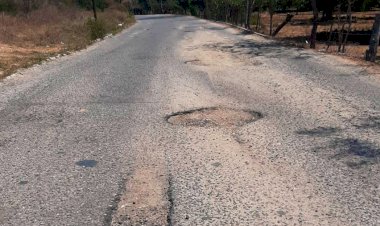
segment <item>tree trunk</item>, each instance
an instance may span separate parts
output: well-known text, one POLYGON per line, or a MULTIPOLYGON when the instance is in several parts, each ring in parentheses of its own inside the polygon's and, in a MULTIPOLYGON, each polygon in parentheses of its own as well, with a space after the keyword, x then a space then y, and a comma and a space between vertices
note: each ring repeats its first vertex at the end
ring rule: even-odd
POLYGON ((243 6, 241 9, 240 20, 240 26, 246 26, 244 25, 245 21, 244 19, 244 15, 243 11, 245 10, 243 6))
POLYGON ((341 29, 338 32, 338 48, 337 52, 341 52, 342 45, 343 41, 343 34, 345 27, 345 25, 346 21, 343 21, 341 28, 340 28, 342 15, 341 11, 341 7, 339 4, 338 8, 339 6, 338 17, 338 28, 339 28, 341 29))
POLYGON ((365 57, 367 61, 370 61, 375 62, 376 60, 378 44, 379 44, 380 30, 380 14, 377 14, 375 18, 375 21, 373 25, 373 30, 369 46, 369 50, 366 51, 366 55, 365 57))
POLYGON ((228 22, 228 8, 229 7, 225 6, 225 22, 228 22))
POLYGON ((205 4, 204 7, 204 19, 210 19, 210 14, 208 0, 205 0, 204 3, 205 4))
POLYGON ((250 24, 252 9, 254 2, 254 0, 247 0, 246 3, 246 16, 245 27, 250 30, 251 28, 250 29, 250 24))
POLYGON ((317 34, 318 22, 318 18, 319 12, 318 12, 316 0, 311 0, 312 7, 313 11, 313 26, 311 31, 310 44, 310 48, 315 49, 316 45, 317 34))
POLYGON ((352 5, 352 1, 350 0, 348 0, 348 4, 347 15, 349 18, 348 17, 349 22, 348 20, 349 23, 347 32, 343 42, 342 50, 343 54, 346 50, 346 46, 349 34, 351 32, 352 22, 352 11, 351 7, 352 5))
POLYGON ((329 38, 328 38, 326 51, 330 48, 331 44, 332 40, 331 42, 333 32, 334 20, 332 20, 331 23, 329 33, 329 38))
POLYGON ((92 5, 95 22, 97 19, 96 6, 95 1, 96 0, 92 0, 92 5))
POLYGON ((291 21, 291 19, 295 16, 291 14, 287 14, 286 19, 277 27, 275 31, 271 34, 273 37, 277 35, 284 26, 291 21))
POLYGON ((261 11, 261 6, 262 8, 261 4, 262 4, 261 2, 258 10, 256 25, 256 28, 257 32, 260 26, 261 20, 261 15, 260 17, 261 11))
POLYGON ((24 11, 27 15, 31 10, 31 0, 23 0, 23 5, 24 11))
POLYGON ((334 8, 334 4, 330 3, 326 3, 328 4, 326 5, 322 15, 324 21, 327 21, 332 19, 333 17, 334 8))
POLYGON ((273 12, 270 12, 270 28, 269 35, 272 35, 273 25, 273 12))
POLYGON ((246 13, 245 26, 248 30, 249 26, 249 14, 248 16, 249 12, 249 4, 250 0, 246 0, 246 13))

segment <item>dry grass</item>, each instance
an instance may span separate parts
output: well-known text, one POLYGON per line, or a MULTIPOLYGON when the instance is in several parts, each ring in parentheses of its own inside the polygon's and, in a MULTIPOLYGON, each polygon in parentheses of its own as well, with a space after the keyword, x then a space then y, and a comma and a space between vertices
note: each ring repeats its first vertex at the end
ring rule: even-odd
MULTIPOLYGON (((295 15, 291 22, 284 27, 277 36, 277 38, 288 41, 290 40, 294 42, 298 45, 307 48, 306 41, 310 35, 312 23, 312 12, 303 12, 295 15)), ((357 18, 357 22, 352 24, 352 31, 367 31, 372 29, 374 15, 380 12, 372 11, 370 12, 357 12, 352 15, 357 18)), ((365 51, 369 47, 366 45, 361 45, 353 43, 349 43, 347 47, 346 55, 350 57, 359 59, 363 59, 365 51)), ((269 24, 270 18, 268 13, 261 13, 261 27, 258 31, 265 34, 269 34, 269 24)), ((274 29, 286 18, 286 14, 275 14, 273 20, 273 25, 274 29)), ((321 23, 318 28, 318 32, 329 32, 330 28, 330 24, 326 23, 321 23)), ((316 45, 318 50, 326 50, 327 46, 325 42, 320 42, 316 45)), ((337 47, 333 45, 329 48, 328 52, 333 53, 337 53, 337 47)), ((337 29, 338 27, 336 24, 333 29, 337 29)), ((254 28, 257 26, 253 25, 252 27, 254 28)))
POLYGON ((40 62, 48 57, 60 52, 62 50, 58 47, 20 47, 12 45, 0 44, 0 78, 20 68, 29 66, 40 62))
MULTIPOLYGON (((81 49, 85 47, 92 42, 86 22, 92 17, 92 13, 75 7, 64 7, 58 8, 54 6, 46 6, 37 10, 33 11, 28 15, 19 15, 15 16, 4 14, 0 15, 0 78, 12 73, 19 68, 26 67, 39 62, 50 56, 65 52, 81 49)), ((112 6, 103 12, 98 12, 98 18, 104 22, 107 33, 116 33, 134 22, 134 18, 124 10, 116 6, 112 6), (122 28, 117 24, 123 24, 122 28)))

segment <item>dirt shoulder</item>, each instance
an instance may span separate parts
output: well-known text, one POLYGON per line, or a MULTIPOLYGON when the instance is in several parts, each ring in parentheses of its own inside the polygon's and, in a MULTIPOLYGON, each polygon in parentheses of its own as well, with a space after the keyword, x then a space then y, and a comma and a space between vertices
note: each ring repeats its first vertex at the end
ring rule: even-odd
POLYGON ((48 58, 55 55, 59 54, 62 50, 61 46, 53 47, 22 47, 10 45, 2 44, 0 42, 0 78, 4 77, 14 72, 18 69, 28 67, 37 63, 39 63, 48 58))
MULTIPOLYGON (((364 59, 365 53, 368 48, 370 36, 371 35, 374 18, 380 11, 369 11, 365 12, 354 12, 353 15, 354 20, 351 27, 351 33, 348 37, 348 41, 344 53, 338 52, 338 30, 342 28, 338 26, 337 21, 321 21, 318 28, 316 51, 346 58, 357 62, 366 66, 380 65, 378 60, 376 64, 367 62, 364 59), (331 33, 331 38, 330 45, 327 44, 331 33)), ((273 39, 281 42, 285 45, 294 46, 302 48, 309 49, 309 44, 308 42, 312 26, 312 20, 313 16, 311 12, 300 12, 296 14, 295 13, 293 18, 273 39)), ((265 12, 260 14, 260 21, 257 25, 257 12, 254 16, 254 22, 251 26, 254 32, 269 37, 270 18, 269 13, 265 12)), ((287 13, 279 13, 273 15, 273 25, 275 28, 285 20, 287 13)))
MULTIPOLYGON (((321 21, 318 27, 317 43, 316 47, 318 51, 320 51, 332 54, 343 55, 352 59, 362 61, 364 58, 365 52, 368 48, 368 40, 370 39, 374 18, 379 11, 369 11, 365 12, 353 12, 353 22, 351 26, 351 34, 349 35, 345 53, 338 53, 338 32, 341 28, 343 21, 339 25, 336 18, 332 21, 321 21), (328 44, 329 36, 331 45, 328 47, 327 42, 328 44)), ((293 18, 279 33, 276 37, 276 39, 282 40, 296 44, 305 48, 309 48, 308 42, 312 26, 312 20, 313 16, 311 12, 301 12, 294 14, 293 18)), ((270 17, 268 13, 261 13, 261 21, 259 27, 255 24, 251 25, 253 29, 258 29, 255 31, 265 34, 269 34, 269 25, 270 17)), ((273 26, 276 27, 286 18, 287 13, 279 13, 274 15, 273 20, 273 26)), ((346 23, 346 30, 348 26, 346 23)))
POLYGON ((31 12, 27 15, 18 14, 14 15, 3 14, 0 18, 0 79, 9 75, 21 68, 25 68, 43 61, 52 57, 69 54, 71 52, 84 48, 92 43, 97 39, 109 35, 115 34, 127 27, 131 26, 135 20, 122 6, 112 6, 103 12, 98 12, 98 22, 93 21, 91 12, 73 6, 69 7, 60 8, 48 5, 31 12))
MULTIPOLYGON (((292 28, 293 25, 289 25, 280 33, 279 37, 272 38, 264 33, 246 34, 246 30, 237 26, 230 24, 226 24, 222 22, 213 22, 213 24, 217 26, 224 27, 224 29, 232 34, 244 34, 244 40, 248 41, 264 43, 281 46, 282 47, 296 48, 300 48, 304 49, 308 51, 313 51, 316 53, 328 55, 333 59, 337 61, 351 65, 356 65, 365 69, 367 73, 374 75, 380 75, 380 65, 377 61, 376 63, 370 62, 364 60, 364 52, 368 49, 368 45, 357 45, 352 43, 348 43, 345 53, 338 53, 337 51, 338 47, 335 45, 331 45, 327 50, 327 44, 322 42, 318 42, 315 50, 309 48, 307 41, 306 43, 308 33, 304 31, 310 30, 307 28, 303 28, 300 32, 300 28, 292 28), (299 36, 302 36, 302 41, 298 40, 299 36)), ((321 31, 326 33, 326 25, 320 27, 321 31)), ((277 15, 279 21, 285 15, 279 14, 281 15, 277 15)), ((306 17, 301 15, 302 20, 309 17, 306 17)), ((369 23, 365 25, 368 27, 370 25, 369 23)))

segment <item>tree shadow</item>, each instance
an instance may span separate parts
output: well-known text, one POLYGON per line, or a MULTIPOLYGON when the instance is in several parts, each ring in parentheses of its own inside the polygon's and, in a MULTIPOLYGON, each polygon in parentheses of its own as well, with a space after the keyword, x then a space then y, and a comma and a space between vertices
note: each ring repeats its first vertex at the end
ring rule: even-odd
POLYGON ((245 41, 240 41, 233 43, 218 43, 208 44, 204 45, 204 47, 230 53, 237 54, 247 55, 250 57, 255 57, 264 56, 268 58, 284 58, 298 60, 305 60, 309 59, 313 57, 313 55, 303 50, 305 49, 290 46, 284 43, 278 42, 256 42, 244 40, 245 41))
MULTIPOLYGON (((371 37, 372 31, 370 30, 363 30, 359 31, 351 31, 347 39, 348 43, 353 43, 361 45, 368 45, 371 37)), ((337 44, 339 41, 339 31, 335 30, 334 30, 331 36, 329 31, 322 31, 317 33, 317 41, 323 42, 327 42, 329 41, 334 44, 337 44)), ((310 39, 309 35, 298 35, 300 36, 287 37, 279 38, 282 40, 287 40, 295 42, 301 42, 310 39)), ((344 33, 348 32, 345 29, 344 33)))
POLYGON ((356 128, 363 129, 369 129, 380 130, 380 116, 368 116, 370 117, 363 118, 359 120, 359 123, 354 125, 356 128))
POLYGON ((296 134, 303 135, 312 136, 323 137, 330 136, 340 131, 341 131, 341 129, 332 127, 318 127, 313 129, 307 130, 305 129, 296 131, 296 134))
POLYGON ((330 144, 330 147, 335 149, 339 152, 337 154, 333 156, 333 158, 337 158, 339 159, 344 157, 355 156, 362 157, 368 159, 377 160, 380 156, 380 148, 376 146, 376 145, 364 140, 360 140, 355 138, 336 138, 338 139, 334 139, 330 144))
POLYGON ((345 163, 349 167, 353 169, 359 169, 366 166, 379 163, 380 157, 380 147, 376 144, 370 142, 366 140, 353 137, 343 137, 345 131, 339 128, 329 127, 318 127, 311 129, 301 129, 294 132, 298 135, 324 139, 321 145, 312 148, 313 152, 321 154, 323 156, 328 156, 329 159, 341 161, 345 163))
POLYGON ((221 30, 225 30, 229 28, 227 27, 205 27, 205 29, 210 30, 218 30, 216 31, 221 30))
POLYGON ((184 16, 176 15, 167 15, 163 14, 161 15, 140 15, 136 16, 136 19, 140 21, 147 20, 155 20, 164 19, 173 18, 182 17, 184 16))

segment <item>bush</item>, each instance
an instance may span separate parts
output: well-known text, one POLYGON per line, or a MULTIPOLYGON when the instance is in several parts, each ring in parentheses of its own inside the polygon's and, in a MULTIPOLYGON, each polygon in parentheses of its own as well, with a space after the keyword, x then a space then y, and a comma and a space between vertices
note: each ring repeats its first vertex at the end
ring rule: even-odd
POLYGON ((100 19, 96 20, 92 19, 89 19, 87 22, 87 26, 89 30, 91 40, 95 40, 100 38, 104 38, 106 34, 106 25, 104 21, 100 19))
POLYGON ((190 6, 190 12, 192 16, 199 16, 198 13, 198 12, 195 6, 190 6))
POLYGON ((4 12, 15 13, 17 9, 16 6, 16 4, 11 0, 0 0, 0 12, 4 12))
POLYGON ((259 23, 258 18, 258 13, 256 12, 252 14, 251 19, 251 24, 254 25, 261 25, 257 23, 259 23))
MULTIPOLYGON (((92 1, 90 0, 77 0, 77 4, 81 7, 85 8, 89 10, 92 9, 92 1)), ((103 12, 105 8, 109 7, 109 5, 106 0, 96 0, 95 3, 97 8, 101 9, 103 12)))

